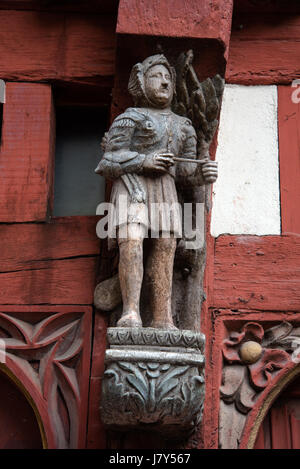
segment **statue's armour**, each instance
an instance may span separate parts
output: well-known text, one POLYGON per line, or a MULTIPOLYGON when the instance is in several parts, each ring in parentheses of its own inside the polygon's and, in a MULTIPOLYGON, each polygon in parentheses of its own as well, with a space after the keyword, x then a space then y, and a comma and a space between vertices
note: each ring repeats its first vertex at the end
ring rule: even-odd
MULTIPOLYGON (((196 143, 197 141, 195 131, 189 119, 178 115, 169 110, 161 110, 145 108, 128 108, 125 112, 116 118, 108 132, 106 146, 104 155, 97 168, 97 172, 111 179, 115 179, 123 174, 130 173, 143 174, 142 166, 146 155, 157 152, 166 151, 173 153, 176 157, 196 158, 196 143)), ((178 163, 171 169, 170 173, 173 177, 177 176, 177 172, 183 172, 187 176, 193 174, 195 170, 195 166, 182 163, 178 163)))

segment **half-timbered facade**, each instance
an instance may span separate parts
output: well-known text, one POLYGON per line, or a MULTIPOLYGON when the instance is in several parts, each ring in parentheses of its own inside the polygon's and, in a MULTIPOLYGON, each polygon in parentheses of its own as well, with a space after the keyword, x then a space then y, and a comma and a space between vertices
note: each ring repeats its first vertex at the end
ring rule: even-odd
POLYGON ((226 79, 218 135, 211 148, 211 157, 219 162, 219 178, 212 188, 211 205, 206 231, 207 254, 204 285, 205 295, 199 328, 206 336, 205 401, 202 423, 187 441, 176 442, 176 448, 300 448, 300 183, 300 9, 297 0, 160 0, 92 0, 86 1, 0 0, 0 389, 0 448, 72 448, 105 449, 173 448, 175 444, 151 433, 111 433, 101 423, 100 403, 108 313, 94 309, 94 289, 97 282, 116 272, 117 260, 96 235, 96 206, 109 198, 110 184, 93 172, 101 154, 100 142, 111 121, 131 104, 127 88, 130 70, 135 63, 162 50, 172 63, 181 51, 194 50, 194 67, 201 80, 218 73, 226 79))

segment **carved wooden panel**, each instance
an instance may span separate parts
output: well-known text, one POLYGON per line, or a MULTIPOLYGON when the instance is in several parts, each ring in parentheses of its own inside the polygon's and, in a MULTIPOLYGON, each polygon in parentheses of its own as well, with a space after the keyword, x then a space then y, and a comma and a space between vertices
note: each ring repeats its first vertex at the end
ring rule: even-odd
POLYGON ((14 307, 0 306, 0 338, 5 344, 5 363, 0 366, 23 387, 36 412, 45 446, 49 448, 79 448, 85 446, 86 426, 89 379, 90 350, 91 334, 91 307, 58 307, 34 306, 14 307))
POLYGON ((214 449, 221 448, 253 448, 259 428, 269 408, 285 386, 300 373, 300 313, 293 311, 264 311, 241 309, 234 310, 224 309, 209 310, 211 321, 205 331, 207 336, 213 336, 214 340, 207 344, 206 355, 206 395, 211 397, 206 402, 203 420, 203 431, 204 447, 214 449))
POLYGON ((286 320, 277 322, 271 328, 269 323, 253 321, 244 322, 240 329, 236 331, 236 325, 232 323, 227 335, 224 339, 222 345, 222 352, 224 360, 222 382, 220 389, 220 424, 219 443, 222 448, 238 448, 241 443, 248 416, 257 405, 256 411, 262 407, 257 403, 263 391, 271 392, 281 372, 292 368, 300 362, 300 328, 298 323, 291 323, 286 320))

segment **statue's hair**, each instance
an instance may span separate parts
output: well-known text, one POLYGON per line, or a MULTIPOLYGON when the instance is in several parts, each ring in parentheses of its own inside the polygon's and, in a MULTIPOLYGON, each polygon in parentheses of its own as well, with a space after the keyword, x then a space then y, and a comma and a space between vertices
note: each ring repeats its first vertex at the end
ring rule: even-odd
POLYGON ((169 63, 165 56, 161 54, 157 54, 149 57, 145 59, 142 63, 138 63, 133 66, 130 76, 128 85, 128 89, 133 98, 135 105, 143 106, 149 104, 145 91, 145 75, 150 68, 156 65, 164 65, 169 71, 172 78, 174 93, 175 95, 176 89, 176 75, 175 70, 169 63))

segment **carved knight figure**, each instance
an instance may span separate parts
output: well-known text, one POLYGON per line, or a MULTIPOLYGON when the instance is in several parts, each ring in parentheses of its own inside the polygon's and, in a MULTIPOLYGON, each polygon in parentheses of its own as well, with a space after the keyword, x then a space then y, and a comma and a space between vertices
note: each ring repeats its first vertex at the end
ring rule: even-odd
POLYGON ((129 108, 115 119, 105 138, 105 152, 95 172, 113 180, 111 201, 115 208, 116 241, 119 249, 119 276, 123 305, 122 315, 117 324, 118 327, 141 327, 140 300, 142 284, 147 288, 152 315, 151 327, 163 329, 176 329, 172 319, 171 298, 174 257, 181 231, 181 214, 177 204, 178 200, 176 184, 183 186, 211 184, 217 179, 217 164, 209 159, 207 151, 200 163, 197 145, 197 135, 191 120, 172 111, 176 102, 176 75, 165 56, 158 54, 150 57, 134 66, 130 76, 128 88, 134 100, 135 107, 129 108), (154 218, 152 209, 153 203, 176 207, 170 211, 169 232, 165 232, 162 216, 154 218), (126 220, 123 213, 118 213, 118 202, 121 196, 126 202, 126 220), (145 238, 149 238, 150 249, 144 266, 143 246, 145 238))

